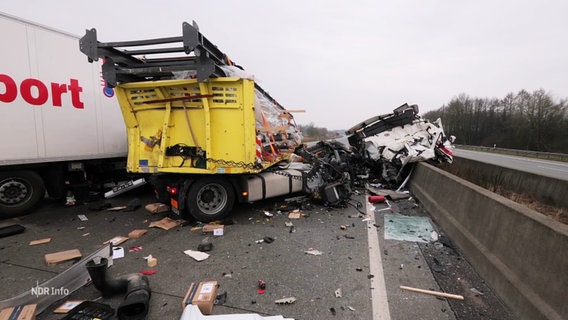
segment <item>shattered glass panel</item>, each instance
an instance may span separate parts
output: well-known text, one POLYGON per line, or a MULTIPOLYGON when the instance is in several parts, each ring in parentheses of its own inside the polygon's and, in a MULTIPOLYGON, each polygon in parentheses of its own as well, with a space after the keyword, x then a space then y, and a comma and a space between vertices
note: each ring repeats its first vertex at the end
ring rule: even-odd
POLYGON ((428 217, 412 216, 407 216, 396 214, 384 214, 384 235, 385 239, 428 243, 432 232, 434 230, 430 220, 428 217))

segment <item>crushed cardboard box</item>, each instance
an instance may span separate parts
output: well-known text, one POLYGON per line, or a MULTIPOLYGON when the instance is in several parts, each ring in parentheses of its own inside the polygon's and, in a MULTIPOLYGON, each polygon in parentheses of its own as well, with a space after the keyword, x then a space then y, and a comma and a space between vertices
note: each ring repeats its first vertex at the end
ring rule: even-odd
POLYGON ((14 307, 10 307, 0 310, 0 320, 36 320, 36 314, 37 304, 30 304, 28 305, 14 307))
POLYGON ((190 304, 198 306, 198 307, 203 314, 211 314, 213 308, 214 302, 217 296, 218 285, 217 281, 202 281, 197 284, 194 282, 191 283, 184 298, 182 302, 182 309, 183 309, 190 304))
POLYGON ((116 236, 111 239, 104 242, 105 245, 109 243, 110 243, 114 246, 117 246, 123 243, 129 239, 128 237, 120 236, 116 236))
POLYGON ((146 229, 135 229, 128 234, 128 238, 136 239, 139 238, 148 232, 148 230, 146 229))
POLYGON ((170 210, 170 208, 168 205, 161 203, 153 203, 146 205, 145 208, 148 211, 153 214, 166 212, 170 210))
POLYGON ((165 230, 169 230, 170 229, 180 225, 182 221, 178 220, 174 220, 168 217, 166 217, 158 221, 151 222, 148 227, 157 227, 165 230))

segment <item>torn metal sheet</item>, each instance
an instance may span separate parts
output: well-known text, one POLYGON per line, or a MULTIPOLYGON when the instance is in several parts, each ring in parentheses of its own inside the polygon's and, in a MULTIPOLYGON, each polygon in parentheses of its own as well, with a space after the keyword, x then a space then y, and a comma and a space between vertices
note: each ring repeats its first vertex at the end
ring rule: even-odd
POLYGON ((434 229, 429 218, 428 217, 410 216, 406 216, 394 214, 384 214, 384 235, 385 239, 399 240, 404 241, 429 243, 431 234, 434 229))
POLYGON ((275 316, 269 316, 263 317, 258 314, 236 314, 216 315, 204 316, 200 311, 198 306, 190 304, 186 306, 180 320, 205 320, 209 319, 214 320, 295 320, 292 318, 285 318, 281 315, 275 316))
POLYGON ((52 278, 40 284, 36 283, 29 290, 18 295, 12 298, 0 301, 0 310, 9 307, 32 304, 37 304, 37 314, 42 312, 53 303, 64 298, 80 288, 90 282, 90 278, 86 268, 87 262, 94 259, 105 258, 112 262, 112 251, 110 245, 106 245, 78 262, 66 270, 52 278))

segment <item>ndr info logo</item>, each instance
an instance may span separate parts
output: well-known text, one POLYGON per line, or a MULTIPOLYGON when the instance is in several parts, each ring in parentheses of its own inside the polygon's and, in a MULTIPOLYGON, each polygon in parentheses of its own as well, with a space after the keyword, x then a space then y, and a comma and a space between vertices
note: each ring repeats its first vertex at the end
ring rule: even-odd
POLYGON ((35 295, 36 297, 49 295, 62 296, 68 296, 70 293, 69 289, 62 287, 58 288, 50 287, 43 287, 39 286, 39 282, 36 281, 36 286, 31 288, 31 295, 35 295))

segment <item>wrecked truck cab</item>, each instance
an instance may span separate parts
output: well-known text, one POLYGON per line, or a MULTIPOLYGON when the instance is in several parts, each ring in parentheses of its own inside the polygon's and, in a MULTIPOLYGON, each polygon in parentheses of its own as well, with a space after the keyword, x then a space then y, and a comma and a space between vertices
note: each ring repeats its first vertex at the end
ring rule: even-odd
POLYGON ((394 185, 399 183, 410 174, 412 168, 410 164, 425 161, 436 164, 443 163, 451 163, 453 159, 451 140, 446 137, 440 119, 432 122, 420 117, 418 106, 414 105, 403 104, 391 113, 370 118, 354 126, 346 132, 350 144, 357 149, 364 162, 374 175, 379 177, 388 184, 394 185))

